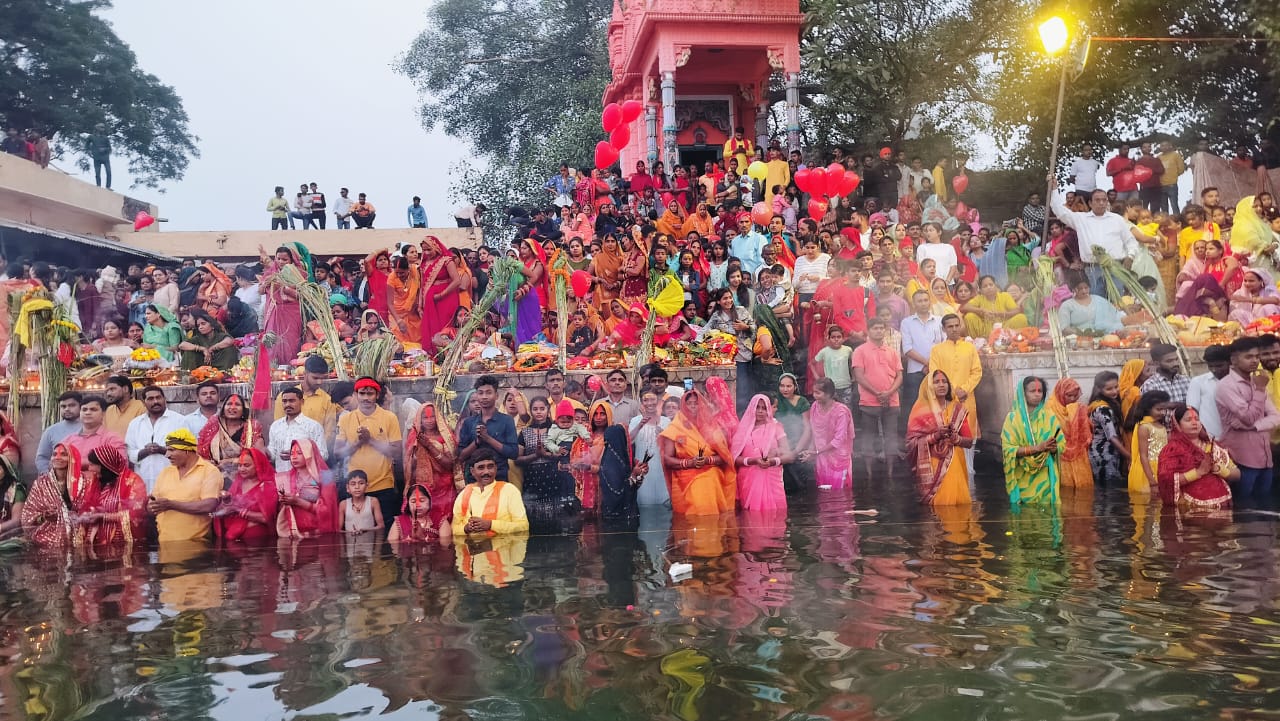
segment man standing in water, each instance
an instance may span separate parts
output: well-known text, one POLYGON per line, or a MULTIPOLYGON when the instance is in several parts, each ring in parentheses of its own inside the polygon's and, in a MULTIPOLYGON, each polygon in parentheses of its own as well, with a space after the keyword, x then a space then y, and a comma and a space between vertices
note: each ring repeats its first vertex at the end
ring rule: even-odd
POLYGON ((165 438, 166 455, 171 464, 160 471, 147 506, 149 512, 155 516, 159 542, 184 541, 198 541, 207 539, 211 528, 211 512, 217 508, 224 480, 220 470, 198 455, 195 437, 185 428, 179 428, 165 438))
POLYGON ((1223 432, 1219 441, 1228 451, 1241 470, 1240 478, 1232 487, 1232 495, 1239 502, 1246 502, 1253 497, 1265 498, 1271 489, 1273 460, 1270 438, 1271 431, 1280 426, 1280 413, 1267 395, 1268 374, 1259 371, 1259 349, 1263 342, 1258 338, 1245 336, 1238 339, 1229 346, 1231 372, 1219 382, 1215 391, 1215 398, 1223 432))
POLYGON ((529 525, 520 491, 506 482, 496 480, 499 468, 506 465, 490 448, 480 448, 471 454, 467 466, 475 482, 461 491, 454 503, 452 529, 455 539, 471 534, 493 535, 523 533, 528 531, 529 525))
POLYGON ((475 383, 472 399, 477 405, 479 413, 463 420, 458 429, 458 439, 459 459, 470 466, 470 458, 479 450, 487 448, 497 455, 501 461, 497 463, 496 480, 506 481, 509 462, 518 456, 518 437, 513 419, 497 410, 498 380, 495 376, 486 374, 479 377, 475 383))
POLYGON ((357 409, 342 416, 335 445, 335 456, 348 458, 347 471, 364 471, 367 479, 367 495, 378 502, 384 519, 392 519, 399 513, 401 496, 396 492, 393 471, 393 461, 400 455, 402 435, 398 419, 394 414, 378 406, 383 388, 374 378, 362 377, 354 385, 358 405, 357 409))
MULTIPOLYGON (((965 338, 965 325, 957 314, 948 314, 942 318, 942 328, 947 339, 931 348, 928 375, 938 370, 943 371, 951 381, 955 396, 966 406, 974 438, 981 438, 974 392, 982 377, 982 366, 975 346, 965 338)), ((974 472, 973 462, 975 450, 971 447, 965 450, 971 485, 974 472)))

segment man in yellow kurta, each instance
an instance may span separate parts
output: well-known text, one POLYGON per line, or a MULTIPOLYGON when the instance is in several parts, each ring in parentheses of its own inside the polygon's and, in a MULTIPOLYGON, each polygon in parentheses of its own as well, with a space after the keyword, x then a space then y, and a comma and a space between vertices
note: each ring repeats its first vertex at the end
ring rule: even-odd
POLYGON ((929 377, 937 370, 943 371, 950 379, 955 397, 964 404, 967 410, 974 437, 981 437, 974 392, 982 377, 982 366, 975 346, 965 338, 965 325, 957 314, 948 314, 942 318, 942 326, 946 337, 944 341, 933 346, 929 359, 929 377))
POLYGON ((175 541, 199 541, 208 539, 211 528, 210 513, 217 508, 223 485, 222 473, 218 468, 198 455, 196 437, 184 427, 167 434, 165 441, 166 452, 171 464, 163 469, 157 479, 148 506, 149 512, 155 515, 159 541, 163 543, 175 541))
POLYGON ((940 202, 946 202, 949 196, 950 189, 946 181, 946 173, 949 163, 949 158, 942 156, 932 170, 933 190, 935 194, 940 202))
POLYGON ((467 486, 459 494, 454 503, 452 527, 454 538, 462 542, 466 536, 526 533, 530 528, 520 491, 514 486, 505 482, 496 481, 497 467, 497 455, 490 449, 482 446, 468 457, 469 470, 475 483, 467 486))
MULTIPOLYGON (((1262 336, 1264 344, 1259 347, 1259 355, 1260 367, 1271 375, 1266 391, 1268 396, 1280 409, 1280 343, 1275 342, 1275 336, 1266 335, 1262 336)), ((1280 427, 1271 431, 1271 442, 1273 446, 1280 445, 1280 427)))
POLYGON ((769 204, 772 211, 773 188, 780 187, 783 194, 790 181, 790 169, 787 161, 783 159, 781 150, 776 148, 770 148, 768 153, 769 159, 766 164, 767 174, 764 184, 764 200, 769 204))
POLYGON ((732 137, 724 143, 723 156, 727 168, 729 158, 737 158, 737 171, 740 176, 745 175, 748 164, 755 156, 755 149, 751 140, 745 137, 743 127, 737 127, 732 137))

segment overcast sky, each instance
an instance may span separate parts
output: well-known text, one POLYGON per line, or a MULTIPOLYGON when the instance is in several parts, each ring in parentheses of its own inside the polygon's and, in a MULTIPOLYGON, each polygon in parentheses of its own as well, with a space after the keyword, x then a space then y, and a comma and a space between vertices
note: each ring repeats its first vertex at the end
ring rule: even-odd
MULTIPOLYGON (((115 161, 114 189, 157 204, 169 230, 267 229, 271 223, 264 207, 275 185, 285 185, 291 199, 300 183, 316 181, 331 203, 341 186, 367 194, 379 212, 378 227, 406 227, 405 210, 414 194, 422 197, 432 226, 452 225, 447 170, 464 155, 462 144, 441 132, 425 133, 417 119, 417 94, 408 78, 394 72, 393 63, 425 25, 429 0, 355 3, 332 0, 222 0, 201 13, 188 3, 157 0, 116 0, 116 6, 102 14, 137 55, 140 67, 174 88, 183 100, 201 152, 182 181, 165 184, 163 194, 147 189, 130 190, 125 160, 115 161)), ((65 170, 75 165, 65 159, 57 164, 65 170)))

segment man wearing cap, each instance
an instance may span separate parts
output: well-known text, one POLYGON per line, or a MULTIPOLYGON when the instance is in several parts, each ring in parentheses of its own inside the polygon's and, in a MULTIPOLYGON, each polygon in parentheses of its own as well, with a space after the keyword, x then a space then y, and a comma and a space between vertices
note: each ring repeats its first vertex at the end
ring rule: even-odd
POLYGON ((160 472, 169 465, 164 444, 171 433, 180 428, 186 428, 185 417, 167 407, 167 401, 163 389, 157 386, 150 386, 143 392, 143 401, 147 412, 131 421, 125 437, 129 460, 146 485, 149 492, 153 489, 160 472))
POLYGON ((196 438, 185 428, 178 428, 165 438, 166 454, 171 464, 160 471, 151 494, 148 511, 155 516, 159 542, 199 541, 208 539, 211 526, 210 513, 217 508, 224 478, 218 468, 198 455, 196 438))
MULTIPOLYGON (((302 415, 320 424, 324 433, 324 442, 321 448, 332 448, 334 444, 338 410, 330 396, 320 385, 328 376, 330 369, 328 363, 321 356, 309 355, 304 363, 304 372, 300 386, 303 393, 302 415)), ((277 396, 274 412, 275 420, 284 417, 285 413, 281 397, 277 396)))
POLYGON ((402 437, 400 425, 396 415, 378 405, 383 391, 381 384, 371 377, 361 377, 355 382, 354 387, 358 405, 356 410, 344 414, 340 420, 334 451, 336 456, 346 458, 348 471, 363 471, 368 478, 367 495, 377 500, 385 518, 394 518, 400 511, 400 500, 394 486, 393 462, 400 454, 402 437))

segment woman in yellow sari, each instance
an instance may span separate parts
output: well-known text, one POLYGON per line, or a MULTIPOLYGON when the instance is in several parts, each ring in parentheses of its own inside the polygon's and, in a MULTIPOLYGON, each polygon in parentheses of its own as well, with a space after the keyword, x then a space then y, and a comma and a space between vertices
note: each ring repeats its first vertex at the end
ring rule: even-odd
POLYGON ((1091 491, 1094 484, 1093 472, 1089 457, 1089 447, 1093 440, 1093 431, 1089 410, 1079 403, 1082 391, 1078 382, 1070 378, 1064 378, 1057 383, 1053 392, 1047 403, 1048 409, 1057 417, 1065 439, 1065 444, 1059 459, 1059 472, 1061 487, 1091 491))
POLYGON ((964 313, 964 319, 968 335, 973 338, 986 338, 990 336, 997 322, 1007 329, 1027 328, 1028 321, 1017 302, 1006 292, 1000 290, 993 276, 987 275, 979 279, 978 288, 979 292, 959 309, 964 313))
POLYGON ((421 318, 419 314, 418 301, 420 286, 420 278, 416 269, 411 266, 408 259, 404 257, 399 257, 394 260, 392 273, 387 280, 389 313, 389 328, 401 344, 407 348, 419 348, 421 339, 421 318))
POLYGON ((690 390, 683 395, 679 412, 659 437, 660 456, 668 476, 673 511, 678 514, 695 515, 712 515, 733 510, 736 496, 736 479, 733 457, 728 443, 715 418, 709 401, 700 391, 690 390))
POLYGON ((1047 410, 1044 402, 1046 385, 1043 379, 1031 375, 1018 385, 1014 407, 1006 418, 1001 437, 1006 488, 1014 511, 1023 503, 1056 505, 1059 497, 1058 459, 1063 452, 1065 441, 1057 417, 1047 410))
POLYGON ((929 382, 921 384, 918 399, 910 412, 906 436, 908 458, 915 469, 917 483, 923 501, 936 507, 971 504, 971 499, 968 485, 968 473, 964 450, 973 446, 975 441, 964 404, 954 397, 950 380, 944 372, 937 370, 929 377, 929 382))
POLYGON ((916 270, 908 282, 906 287, 905 296, 908 300, 913 297, 916 291, 921 290, 929 291, 933 280, 936 278, 936 261, 930 258, 925 258, 916 266, 916 270))
POLYGON ((958 306, 944 279, 935 277, 930 283, 929 294, 931 305, 931 312, 936 316, 941 317, 956 313, 958 306))

